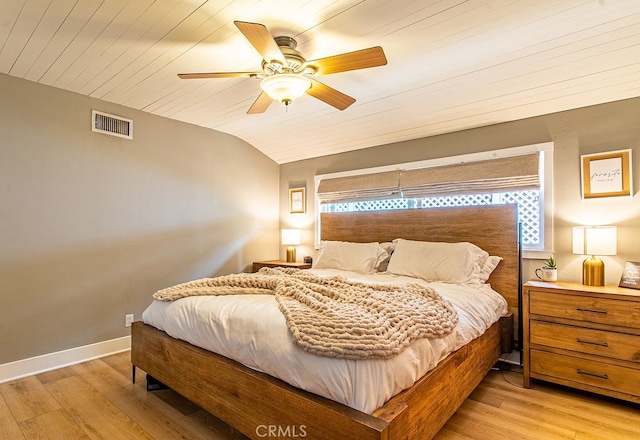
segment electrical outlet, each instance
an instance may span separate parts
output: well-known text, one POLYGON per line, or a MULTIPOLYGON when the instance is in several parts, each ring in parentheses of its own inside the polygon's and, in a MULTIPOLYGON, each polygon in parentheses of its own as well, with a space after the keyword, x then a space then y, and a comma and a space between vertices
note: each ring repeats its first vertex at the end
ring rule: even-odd
POLYGON ((134 320, 134 314, 129 314, 125 315, 125 325, 126 327, 130 327, 132 324, 134 320))

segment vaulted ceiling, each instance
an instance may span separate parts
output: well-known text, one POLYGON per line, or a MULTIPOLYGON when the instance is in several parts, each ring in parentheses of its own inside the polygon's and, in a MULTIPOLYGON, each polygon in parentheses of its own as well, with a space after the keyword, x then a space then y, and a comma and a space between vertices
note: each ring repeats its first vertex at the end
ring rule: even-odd
POLYGON ((0 2, 0 72, 148 112, 235 135, 281 163, 476 127, 611 101, 640 96, 640 0, 208 0, 4 0, 0 2), (264 114, 246 114, 260 92, 259 81, 249 78, 181 80, 177 72, 259 71, 262 59, 232 21, 262 22, 274 36, 283 35, 297 39, 299 51, 309 60, 381 45, 389 62, 385 66, 332 74, 317 79, 357 100, 342 112, 307 94, 287 107, 274 101, 264 114))

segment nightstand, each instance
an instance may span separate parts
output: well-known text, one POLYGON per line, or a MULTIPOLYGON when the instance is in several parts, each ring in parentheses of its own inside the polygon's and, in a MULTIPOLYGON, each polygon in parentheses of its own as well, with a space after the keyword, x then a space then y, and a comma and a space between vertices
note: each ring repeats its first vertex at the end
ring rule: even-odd
POLYGON ((565 282, 552 283, 529 281, 524 285, 523 294, 524 384, 528 389, 533 378, 634 402, 640 403, 640 291, 610 286, 599 287, 565 282))
POLYGON ((263 261, 253 262, 253 272, 257 272, 260 268, 265 267, 288 267, 302 269, 310 269, 312 265, 311 263, 297 262, 289 262, 282 260, 269 260, 267 261, 263 261))

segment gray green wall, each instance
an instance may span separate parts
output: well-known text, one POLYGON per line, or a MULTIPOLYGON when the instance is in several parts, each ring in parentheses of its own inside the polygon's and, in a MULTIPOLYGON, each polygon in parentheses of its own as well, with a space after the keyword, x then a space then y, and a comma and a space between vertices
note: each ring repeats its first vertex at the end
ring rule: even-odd
POLYGON ((133 312, 138 320, 155 290, 176 283, 202 277, 248 270, 252 261, 274 257, 278 251, 279 193, 279 165, 239 138, 0 74, 0 364, 122 337, 130 333, 124 325, 124 315, 133 312), (92 108, 134 120, 134 141, 94 133, 90 130, 92 108))
MULTIPOLYGON (((618 284, 625 261, 640 261, 640 250, 637 239, 640 235, 640 197, 636 194, 640 186, 640 98, 636 98, 463 131, 289 163, 281 166, 280 173, 281 227, 299 227, 303 229, 302 238, 303 243, 298 249, 298 254, 313 254, 315 211, 314 175, 325 174, 430 159, 554 141, 554 249, 559 267, 559 280, 581 282, 581 266, 584 256, 572 255, 571 228, 576 225, 587 224, 618 225, 618 256, 605 258, 607 284, 618 284), (582 200, 580 180, 580 155, 630 148, 633 150, 633 186, 635 193, 634 198, 615 198, 582 200), (287 188, 305 186, 307 190, 307 212, 303 214, 288 214, 287 188)), ((524 260, 523 280, 532 278, 535 268, 542 266, 541 260, 524 260)))

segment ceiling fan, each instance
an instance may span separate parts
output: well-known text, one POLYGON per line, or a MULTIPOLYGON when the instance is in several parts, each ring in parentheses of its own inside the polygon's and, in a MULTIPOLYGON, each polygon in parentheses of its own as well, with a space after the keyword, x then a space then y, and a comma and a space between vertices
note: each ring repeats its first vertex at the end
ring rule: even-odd
POLYGON ((262 71, 252 72, 183 73, 178 75, 181 79, 247 77, 261 79, 261 93, 249 109, 248 114, 264 113, 274 99, 287 105, 306 93, 340 110, 344 110, 357 100, 316 80, 314 76, 323 75, 385 65, 387 61, 382 48, 378 46, 310 61, 306 60, 301 53, 296 50, 297 43, 295 39, 287 36, 273 37, 264 24, 238 21, 233 22, 262 57, 262 71))

